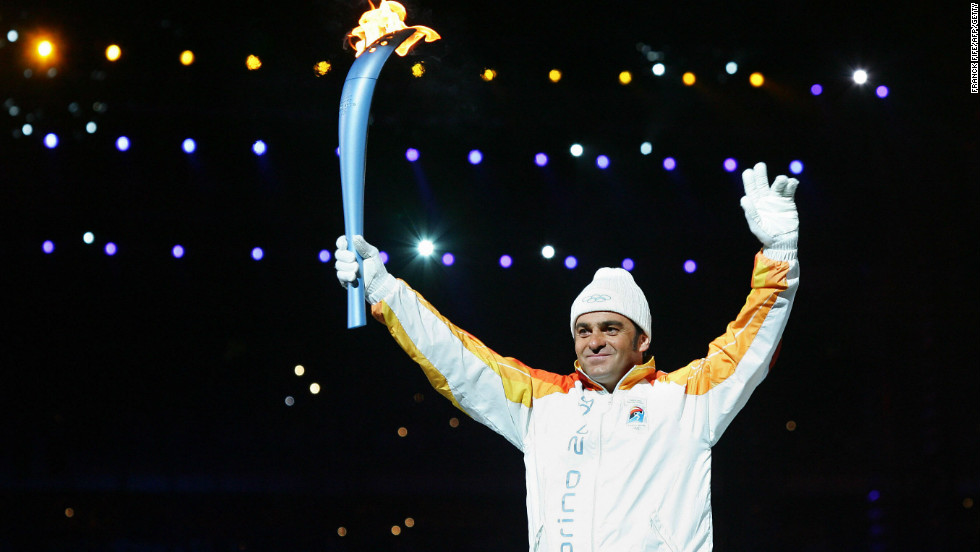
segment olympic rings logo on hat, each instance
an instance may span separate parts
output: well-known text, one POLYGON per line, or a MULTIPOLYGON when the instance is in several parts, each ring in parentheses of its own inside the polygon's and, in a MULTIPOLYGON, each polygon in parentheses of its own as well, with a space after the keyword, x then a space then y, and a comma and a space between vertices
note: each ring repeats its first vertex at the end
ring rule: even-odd
POLYGON ((611 296, 604 294, 594 294, 586 297, 583 297, 580 301, 584 303, 596 303, 605 302, 611 300, 611 296))

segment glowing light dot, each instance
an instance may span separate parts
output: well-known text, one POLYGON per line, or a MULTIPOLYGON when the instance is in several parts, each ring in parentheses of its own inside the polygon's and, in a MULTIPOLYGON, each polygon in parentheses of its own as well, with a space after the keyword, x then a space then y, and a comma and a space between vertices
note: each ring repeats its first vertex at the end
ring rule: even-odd
POLYGON ((796 430, 797 426, 796 422, 792 420, 790 420, 786 422, 785 426, 787 430, 791 432, 796 430))
POLYGON ((305 367, 302 365, 296 365, 294 368, 294 373, 295 375, 300 377, 304 375, 305 373, 305 367))
POLYGON ((857 70, 853 73, 852 77, 855 83, 861 85, 866 83, 868 79, 868 75, 866 71, 862 70, 857 70))
POLYGON ((967 497, 962 500, 962 504, 963 508, 967 509, 971 509, 974 505, 974 501, 972 497, 967 497))
POLYGON ((52 55, 54 51, 54 45, 48 40, 43 40, 38 43, 37 48, 37 52, 40 57, 46 58, 52 55))
POLYGON ((411 72, 413 77, 418 78, 422 77, 425 73, 425 65, 421 62, 416 62, 411 68, 411 72))
POLYGON ((321 387, 318 383, 314 382, 310 384, 309 389, 310 393, 314 395, 319 394, 321 390, 321 387))
POLYGON ((810 89, 811 94, 814 96, 818 96, 822 94, 823 90, 823 89, 822 85, 818 84, 813 84, 810 89))
POLYGON ((548 77, 551 82, 556 83, 560 81, 562 77, 561 71, 557 69, 551 69, 549 73, 548 77))
POLYGON ((723 164, 724 168, 727 172, 734 172, 737 168, 737 161, 732 158, 725 159, 723 164))
POLYGON ((418 253, 423 256, 427 257, 431 255, 435 250, 435 246, 433 242, 427 239, 423 239, 418 243, 417 248, 418 253))
POLYGON ((186 138, 182 143, 182 148, 185 153, 190 154, 196 152, 196 142, 190 138, 186 138))
POLYGON ((391 531, 392 535, 396 536, 400 535, 402 530, 400 526, 396 525, 391 527, 391 531))
POLYGON ((24 136, 29 136, 33 134, 33 127, 30 123, 26 123, 21 127, 21 131, 24 136))
POLYGON ((697 265, 695 261, 691 260, 687 260, 684 264, 684 268, 685 272, 689 274, 694 273, 697 269, 697 265))
POLYGON ((54 133, 50 133, 44 136, 44 143, 47 148, 52 149, 56 148, 59 142, 58 136, 54 133))
POLYGON ((572 256, 567 256, 564 261, 565 267, 569 269, 573 269, 577 267, 578 262, 576 257, 572 256))
POLYGON ((73 508, 69 507, 65 509, 64 514, 67 518, 71 518, 74 517, 74 512, 73 508))
POLYGON ((547 245, 542 248, 541 253, 544 258, 549 259, 553 258, 555 254, 555 248, 549 245, 547 245))
POLYGON ((332 69, 332 65, 326 61, 318 61, 314 66, 314 72, 318 77, 326 75, 332 69))
POLYGON ((117 253, 118 249, 116 245, 112 242, 108 242, 104 247, 104 251, 107 256, 113 256, 117 253))
POLYGON ((12 43, 17 41, 19 37, 19 33, 15 30, 10 30, 7 34, 7 40, 12 43))
POLYGON ((130 140, 125 136, 120 136, 115 143, 117 150, 123 152, 128 150, 130 146, 130 140))
POLYGON ((183 257, 185 253, 184 247, 178 244, 173 246, 172 251, 172 257, 179 259, 183 257))
POLYGON ((499 259, 499 263, 502 268, 510 268, 513 264, 513 260, 511 256, 504 254, 499 259))
POLYGON ((469 152, 468 157, 469 162, 473 165, 477 165, 481 163, 483 159, 483 156, 481 151, 474 149, 469 152))
POLYGON ((194 63, 195 59, 195 56, 193 52, 189 50, 184 50, 180 55, 180 63, 185 66, 188 66, 194 63))
POLYGON ((328 263, 331 259, 331 255, 330 250, 324 249, 319 252, 318 257, 321 263, 328 263))
POLYGON ((264 155, 267 151, 267 147, 266 143, 262 140, 258 140, 253 143, 252 147, 252 151, 258 156, 264 155))
POLYGON ((460 424, 460 423, 459 419, 457 417, 454 417, 450 418, 449 423, 450 427, 454 428, 458 428, 460 424))
POLYGON ((495 79, 498 73, 493 69, 487 68, 481 73, 481 77, 483 81, 489 82, 495 79))
POLYGON ((251 257, 256 261, 261 261, 264 256, 264 250, 260 247, 254 247, 251 251, 251 257))
POLYGON ((609 158, 605 155, 599 155, 596 159, 596 163, 597 167, 601 169, 605 169, 609 167, 610 163, 609 158))
POLYGON ((634 269, 635 265, 634 261, 629 258, 627 258, 622 261, 621 266, 624 269, 628 271, 632 271, 634 269))
POLYGON ((379 256, 381 259, 383 264, 387 264, 389 259, 389 254, 385 251, 380 251, 379 256))
POLYGON ((671 157, 668 157, 663 160, 663 165, 664 169, 668 171, 672 171, 676 168, 677 164, 675 159, 671 157))
POLYGON ((804 169, 804 166, 802 162, 798 160, 793 160, 789 165, 789 169, 791 173, 797 175, 802 173, 804 169))
POLYGON ((338 536, 343 537, 347 536, 347 529, 344 527, 338 527, 337 532, 338 536))
POLYGON ((665 75, 666 68, 663 63, 656 63, 651 67, 651 71, 654 75, 659 77, 665 75))
POLYGON ((254 55, 249 55, 246 60, 246 66, 248 70, 256 70, 261 68, 262 64, 261 59, 254 55))
POLYGON ((685 72, 682 76, 682 81, 685 85, 690 86, 696 83, 696 76, 691 72, 685 72))
POLYGON ((410 148, 406 150, 405 157, 410 162, 414 162, 418 160, 420 155, 418 150, 414 148, 410 148))
POLYGON ((575 143, 570 146, 570 152, 572 156, 576 157, 580 157, 584 152, 584 148, 581 144, 575 143))
POLYGON ((121 49, 118 45, 112 44, 106 48, 105 53, 107 60, 114 62, 121 58, 121 49))
POLYGON ((648 155, 652 152, 653 148, 651 143, 647 141, 648 142, 643 142, 640 146, 640 151, 642 155, 648 155))
POLYGON ((86 244, 90 244, 94 243, 95 235, 91 232, 85 232, 83 235, 83 242, 86 244))
POLYGON ((876 95, 880 98, 884 98, 888 96, 889 92, 889 90, 887 86, 881 85, 876 88, 876 95))
POLYGON ((45 240, 42 245, 42 251, 46 254, 52 254, 55 249, 55 244, 50 240, 45 240))
POLYGON ((413 528, 415 524, 415 520, 410 517, 405 519, 404 524, 407 528, 413 528))
POLYGON ((622 85, 626 85, 632 83, 632 74, 628 71, 622 71, 618 76, 619 81, 622 85))
POLYGON ((727 74, 732 75, 733 75, 737 72, 738 68, 738 64, 733 61, 729 61, 726 65, 725 69, 727 74))
POLYGON ((750 75, 749 80, 751 86, 756 87, 761 87, 764 83, 764 77, 760 72, 755 72, 750 75))
POLYGON ((880 492, 877 490, 872 490, 868 493, 867 497, 870 502, 874 502, 878 500, 880 497, 880 492))
POLYGON ((284 402, 287 406, 292 406, 295 404, 295 400, 293 396, 289 396, 285 397, 284 402))
POLYGON ((399 427, 397 430, 397 435, 400 437, 406 437, 408 433, 408 432, 407 428, 403 426, 404 427, 399 427))
POLYGON ((93 134, 97 131, 97 127, 98 128, 96 123, 91 121, 86 124, 85 128, 87 133, 89 134, 93 134))
POLYGON ((443 254, 441 261, 444 266, 451 266, 455 263, 455 258, 453 254, 449 252, 443 254))
POLYGON ((546 166, 548 162, 548 156, 544 153, 537 153, 535 156, 535 164, 540 167, 546 166))

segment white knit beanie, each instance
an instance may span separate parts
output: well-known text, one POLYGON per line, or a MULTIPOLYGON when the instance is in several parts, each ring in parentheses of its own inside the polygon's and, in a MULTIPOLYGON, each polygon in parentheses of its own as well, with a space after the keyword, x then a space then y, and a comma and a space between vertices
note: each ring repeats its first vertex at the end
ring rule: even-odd
POLYGON ((574 301, 571 308, 571 326, 573 337, 575 333, 575 324, 578 317, 583 314, 592 312, 607 311, 623 315, 632 320, 651 339, 651 312, 644 294, 636 284, 631 274, 624 269, 603 267, 597 270, 591 283, 585 287, 574 301))

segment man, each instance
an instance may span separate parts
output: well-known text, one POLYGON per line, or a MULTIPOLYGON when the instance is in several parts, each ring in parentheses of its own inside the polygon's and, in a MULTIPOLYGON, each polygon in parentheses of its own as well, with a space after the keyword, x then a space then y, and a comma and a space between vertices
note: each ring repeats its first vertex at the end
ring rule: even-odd
MULTIPOLYGON (((770 187, 764 163, 743 172, 745 195, 741 200, 750 228, 764 246, 756 256, 751 290, 739 315, 709 347, 707 356, 669 373, 656 370, 653 359, 642 361, 651 343, 651 313, 645 296, 625 269, 601 268, 572 304, 570 321, 577 359, 574 373, 566 375, 530 368, 516 359, 500 356, 466 332, 451 323, 406 284, 387 273, 376 249, 356 235, 353 244, 362 257, 366 294, 373 316, 387 325, 395 340, 422 368, 432 385, 464 412, 504 436, 525 454, 530 550, 555 552, 710 551, 712 547, 710 488, 711 448, 769 370, 791 309, 798 282, 797 244, 798 218, 793 197, 798 181, 779 175, 770 187)), ((345 287, 356 280, 358 265, 343 236, 336 251, 338 278, 345 287)))

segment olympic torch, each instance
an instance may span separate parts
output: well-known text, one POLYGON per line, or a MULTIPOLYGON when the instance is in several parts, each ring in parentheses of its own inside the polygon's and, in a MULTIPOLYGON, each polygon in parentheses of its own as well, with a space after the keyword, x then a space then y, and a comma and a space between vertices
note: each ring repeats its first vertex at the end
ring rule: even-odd
MULTIPOLYGON (((349 34, 349 39, 356 52, 357 58, 350 68, 342 90, 339 112, 339 132, 340 164, 345 233, 349 249, 357 255, 358 264, 362 266, 362 258, 355 252, 352 236, 363 233, 363 209, 366 162, 367 129, 373 92, 381 69, 392 52, 404 56, 418 40, 424 38, 427 43, 441 38, 433 29, 421 26, 408 27, 403 23, 406 13, 404 7, 397 2, 383 0, 378 7, 365 12, 359 20, 359 25, 349 34)), ((348 285, 348 329, 366 325, 363 267, 356 285, 348 285)))

